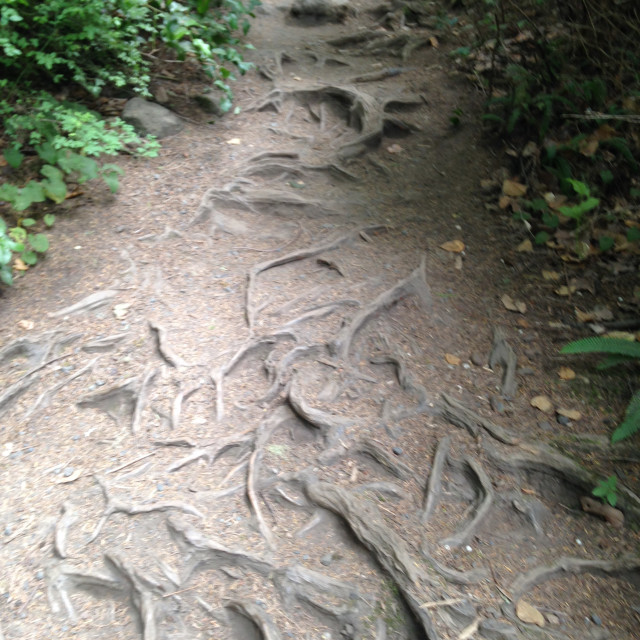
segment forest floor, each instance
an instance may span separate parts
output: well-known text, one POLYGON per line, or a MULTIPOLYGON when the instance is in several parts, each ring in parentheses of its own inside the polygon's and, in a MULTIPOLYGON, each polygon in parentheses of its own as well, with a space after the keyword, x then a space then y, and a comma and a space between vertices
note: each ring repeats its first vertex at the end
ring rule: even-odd
POLYGON ((622 407, 611 404, 610 385, 625 385, 625 378, 598 378, 590 361, 558 356, 563 343, 588 334, 573 323, 575 307, 585 311, 621 297, 619 274, 565 264, 549 249, 517 250, 529 234, 493 206, 509 173, 481 136, 479 97, 429 28, 382 28, 365 0, 342 23, 299 21, 269 1, 259 11, 250 33, 256 69, 234 84, 239 113, 211 121, 189 99, 201 90, 197 76, 164 81, 174 110, 188 121, 185 131, 165 141, 158 159, 125 158, 121 189, 114 197, 97 187, 61 206, 46 259, 0 297, 0 639, 278 639, 636 639, 640 621, 639 459, 636 439, 611 448, 607 440, 622 407), (580 499, 615 469, 621 470, 620 497, 625 523, 584 512, 580 499), (555 291, 576 277, 582 285, 563 298, 555 291), (539 395, 551 401, 545 412, 530 403, 539 395))

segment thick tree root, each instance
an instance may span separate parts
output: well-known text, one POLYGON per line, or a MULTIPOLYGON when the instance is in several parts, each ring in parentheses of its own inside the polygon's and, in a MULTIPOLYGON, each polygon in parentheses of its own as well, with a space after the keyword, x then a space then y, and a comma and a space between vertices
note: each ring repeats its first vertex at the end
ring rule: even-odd
POLYGON ((166 330, 160 325, 150 319, 149 326, 156 338, 157 348, 160 355, 165 362, 171 366, 176 368, 189 366, 187 362, 175 353, 168 345, 167 334, 166 330))
POLYGON ((161 511, 178 510, 204 519, 204 515, 195 508, 185 503, 168 501, 145 504, 135 504, 114 498, 109 495, 108 488, 105 482, 98 476, 93 476, 102 490, 106 504, 102 515, 89 540, 90 543, 96 540, 107 521, 110 516, 116 513, 124 513, 130 515, 134 515, 150 513, 157 511, 161 511))
POLYGON ((454 425, 467 430, 472 436, 477 437, 481 427, 494 438, 500 442, 509 445, 517 445, 521 440, 520 438, 505 428, 495 424, 469 409, 460 402, 448 394, 442 393, 443 404, 441 407, 442 417, 454 425))
POLYGON ((282 636, 270 616, 260 607, 254 603, 234 600, 225 604, 225 608, 229 609, 236 612, 240 615, 251 621, 257 628, 263 640, 281 640, 282 636))
POLYGON ((140 387, 140 383, 138 378, 130 378, 119 385, 104 391, 91 394, 80 399, 76 404, 81 408, 93 408, 106 412, 118 425, 122 419, 128 416, 133 417, 136 405, 140 387))
POLYGON ((517 371, 517 359, 513 350, 506 340, 501 330, 497 326, 494 330, 493 344, 489 359, 489 365, 493 370, 497 365, 502 366, 503 372, 501 386, 501 393, 504 398, 514 398, 517 390, 516 369, 517 371))
POLYGON ((352 320, 341 329, 329 346, 331 354, 338 357, 342 360, 348 361, 352 343, 356 335, 367 323, 381 312, 390 308, 396 304, 402 299, 409 296, 417 296, 427 307, 431 300, 430 290, 426 280, 426 261, 423 256, 420 266, 407 277, 399 282, 393 287, 382 293, 373 301, 356 314, 352 320))
POLYGON ((64 308, 56 312, 48 314, 50 318, 57 318, 69 315, 73 315, 94 310, 110 302, 118 294, 118 290, 104 290, 88 295, 77 303, 64 308))
POLYGON ((377 560, 396 583, 401 594, 429 640, 437 640, 439 636, 428 612, 421 605, 425 600, 425 585, 436 587, 437 579, 429 577, 419 568, 409 553, 403 540, 383 523, 382 518, 372 505, 356 498, 348 491, 338 486, 307 479, 305 490, 310 500, 322 507, 326 508, 341 516, 362 544, 372 552, 377 560))
POLYGON ((440 499, 442 479, 442 471, 448 455, 451 441, 451 437, 447 436, 439 441, 436 450, 426 489, 424 503, 420 518, 422 525, 426 524, 438 503, 440 499))
POLYGON ((73 508, 71 501, 65 501, 61 508, 61 514, 56 523, 54 531, 54 552, 62 559, 67 558, 66 545, 67 536, 69 528, 78 520, 78 515, 73 508))
POLYGON ((475 477, 478 488, 482 498, 474 516, 459 532, 441 541, 442 546, 456 547, 463 545, 469 541, 488 514, 491 508, 495 494, 490 479, 478 461, 470 456, 465 456, 464 459, 465 464, 472 472, 475 477))

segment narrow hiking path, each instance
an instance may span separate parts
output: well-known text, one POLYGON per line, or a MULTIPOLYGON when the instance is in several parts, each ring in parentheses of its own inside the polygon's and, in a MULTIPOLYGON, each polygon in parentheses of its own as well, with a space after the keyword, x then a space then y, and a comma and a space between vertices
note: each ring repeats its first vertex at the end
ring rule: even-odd
MULTIPOLYGON (((638 534, 582 512, 579 498, 589 495, 596 477, 578 464, 586 442, 577 436, 599 418, 594 409, 581 406, 583 424, 564 427, 575 447, 567 457, 548 444, 557 434, 528 400, 544 392, 573 409, 580 402, 552 383, 557 343, 540 329, 548 314, 544 297, 523 316, 506 310, 500 296, 526 292, 535 258, 514 252, 510 228, 485 209, 479 185, 499 169, 471 115, 452 129, 451 113, 477 114, 476 99, 424 28, 401 29, 400 13, 369 12, 374 3, 362 2, 340 23, 293 19, 284 8, 266 2, 251 30, 256 71, 236 84, 240 114, 212 124, 191 122, 154 160, 130 159, 117 198, 95 191, 69 207, 54 228, 45 270, 29 274, 0 300, 0 487, 0 638, 191 639, 405 639, 636 638, 640 608, 638 534)), ((640 500, 623 487, 621 498, 628 522, 637 522, 640 500)), ((190 87, 172 83, 178 100, 190 87)))

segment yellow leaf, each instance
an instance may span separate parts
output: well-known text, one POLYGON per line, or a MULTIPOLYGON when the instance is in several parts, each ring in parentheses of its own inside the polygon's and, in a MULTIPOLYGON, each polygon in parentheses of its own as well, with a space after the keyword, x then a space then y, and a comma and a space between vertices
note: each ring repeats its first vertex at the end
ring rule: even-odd
POLYGON ((132 303, 122 303, 114 306, 113 310, 114 316, 118 319, 123 319, 126 315, 128 310, 132 303))
POLYGON ((576 375, 575 371, 568 367, 561 367, 558 371, 558 375, 560 379, 565 380, 570 380, 575 379, 576 375))
POLYGON ((461 364, 461 359, 458 357, 452 354, 448 353, 445 354, 445 359, 448 363, 452 365, 457 366, 461 364))
POLYGON ((635 341, 636 336, 633 333, 621 331, 611 331, 606 334, 606 337, 611 338, 616 338, 631 341, 635 341))
POLYGON ((503 182, 503 193, 508 196, 515 197, 520 197, 525 195, 527 191, 528 187, 514 180, 508 180, 508 179, 503 182))
POLYGON ((516 606, 516 614, 521 621, 531 624, 535 624, 541 627, 545 627, 545 621, 543 615, 533 606, 521 599, 518 602, 516 606))
POLYGON ((403 147, 402 147, 398 144, 395 143, 386 148, 388 153, 395 154, 400 153, 404 151, 403 147))
POLYGON ((516 251, 519 252, 532 253, 533 251, 533 246, 531 240, 527 238, 523 241, 517 246, 516 251))
POLYGON ((429 41, 431 45, 433 48, 437 48, 439 47, 439 43, 437 38, 435 36, 431 36, 429 39, 429 41))
POLYGON ((460 253, 464 251, 465 247, 464 243, 460 240, 452 240, 444 243, 440 245, 440 248, 446 251, 456 253, 460 253))
POLYGON ((35 324, 34 321, 30 320, 26 320, 22 319, 24 320, 19 320, 17 323, 20 328, 24 330, 29 330, 33 329, 35 324))
POLYGON ((558 281, 560 278, 560 274, 557 272, 553 271, 543 270, 542 272, 542 276, 544 280, 549 281, 558 281))
POLYGON ((23 260, 19 258, 15 258, 13 266, 16 270, 21 271, 27 271, 29 268, 29 266, 23 262, 23 260))
POLYGON ((519 301, 514 301, 508 294, 504 294, 501 298, 502 303, 507 310, 524 314, 526 311, 526 303, 519 301))
POLYGON ((545 395, 539 395, 531 399, 530 403, 532 407, 536 408, 545 413, 549 413, 552 411, 553 407, 551 400, 545 395))
POLYGON ((508 196, 504 195, 503 195, 499 198, 498 203, 498 207, 503 210, 509 207, 513 202, 512 198, 508 196))
POLYGON ((560 296, 568 296, 575 292, 577 287, 573 286, 569 286, 563 285, 555 290, 555 293, 560 296))
POLYGON ((577 421, 581 419, 582 415, 579 411, 575 410, 567 409, 563 408, 559 408, 556 412, 560 415, 568 418, 571 420, 577 421))

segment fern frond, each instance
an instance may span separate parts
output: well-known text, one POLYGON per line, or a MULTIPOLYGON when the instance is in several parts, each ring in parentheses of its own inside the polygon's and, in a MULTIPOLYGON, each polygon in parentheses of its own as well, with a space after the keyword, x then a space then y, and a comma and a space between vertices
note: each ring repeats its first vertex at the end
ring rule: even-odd
POLYGON ((596 368, 599 370, 605 370, 613 367, 619 364, 630 362, 636 359, 636 358, 624 355, 614 354, 615 355, 610 355, 604 360, 598 364, 596 368))
POLYGON ((566 354, 591 353, 606 353, 615 354, 640 359, 640 343, 619 338, 610 338, 598 336, 586 338, 572 342, 566 345, 561 349, 561 353, 566 354))
POLYGON ((633 396, 627 408, 624 421, 619 425, 612 435, 611 440, 612 444, 625 439, 631 436, 635 433, 640 430, 640 390, 637 390, 633 396))

